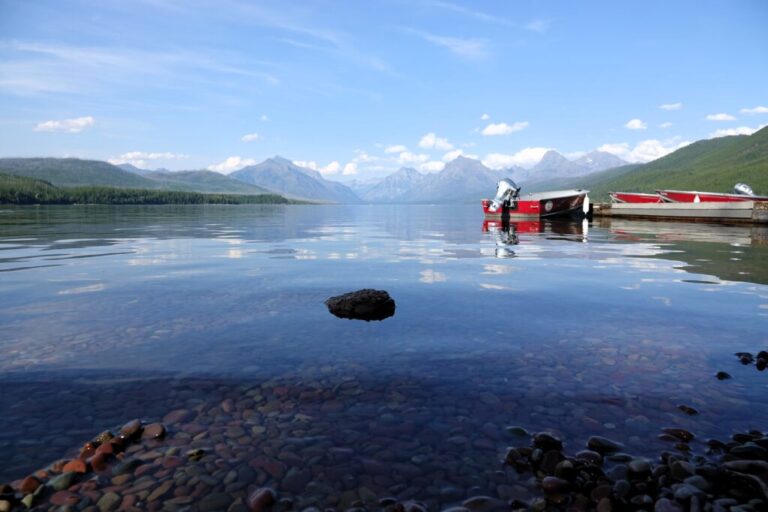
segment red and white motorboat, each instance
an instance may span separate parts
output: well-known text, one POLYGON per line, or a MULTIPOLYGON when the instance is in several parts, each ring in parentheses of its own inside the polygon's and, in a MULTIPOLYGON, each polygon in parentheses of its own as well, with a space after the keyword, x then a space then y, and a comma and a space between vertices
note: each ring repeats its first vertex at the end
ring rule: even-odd
POLYGON ((511 179, 503 179, 498 183, 496 196, 491 200, 486 199, 482 200, 483 211, 487 219, 506 218, 514 219, 533 218, 543 218, 563 216, 585 216, 589 211, 588 191, 580 189, 534 193, 522 195, 518 194, 520 190, 511 179))
POLYGON ((658 193, 644 193, 622 192, 610 192, 609 195, 614 203, 661 203, 665 202, 664 198, 658 193))

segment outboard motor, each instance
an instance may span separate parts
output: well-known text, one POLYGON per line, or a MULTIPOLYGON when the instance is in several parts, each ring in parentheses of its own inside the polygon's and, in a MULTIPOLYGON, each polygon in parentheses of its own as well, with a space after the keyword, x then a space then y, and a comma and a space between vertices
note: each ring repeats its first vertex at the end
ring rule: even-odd
POLYGON ((750 196, 754 196, 754 192, 750 186, 744 183, 737 183, 734 187, 734 193, 736 194, 750 196))
POLYGON ((488 208, 489 211, 494 212, 498 211, 503 206, 509 206, 516 201, 519 196, 520 187, 517 186, 511 179, 505 178, 498 182, 496 194, 489 207, 488 208))

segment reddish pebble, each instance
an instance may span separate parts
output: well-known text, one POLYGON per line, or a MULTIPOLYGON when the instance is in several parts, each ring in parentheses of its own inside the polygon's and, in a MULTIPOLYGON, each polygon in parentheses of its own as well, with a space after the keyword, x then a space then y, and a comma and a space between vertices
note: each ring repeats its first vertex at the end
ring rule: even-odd
POLYGON ((34 492, 41 484, 40 480, 34 476, 28 476, 21 482, 18 488, 22 494, 28 494, 34 492))
POLYGON ((275 492, 270 488, 260 488, 253 492, 248 499, 248 506, 251 512, 261 512, 275 503, 276 497, 275 492))
POLYGON ((179 457, 175 456, 167 456, 162 463, 163 467, 168 469, 177 467, 183 464, 183 459, 179 457))
POLYGON ((89 462, 94 471, 99 472, 105 471, 107 468, 106 455, 103 453, 97 453, 89 459, 89 462))
POLYGON ((87 464, 83 460, 79 459, 73 459, 66 464, 62 469, 63 472, 68 472, 85 473, 88 471, 87 464))
POLYGON ((140 434, 142 426, 141 425, 141 421, 138 419, 133 419, 121 427, 119 433, 121 438, 127 439, 131 439, 135 437, 140 434))
POLYGON ((51 496, 50 501, 53 504, 58 506, 69 505, 73 505, 79 502, 80 498, 76 495, 66 490, 62 490, 55 493, 51 496))
POLYGON ((67 459, 63 459, 53 463, 51 466, 51 471, 55 473, 61 473, 63 468, 69 461, 67 459))
POLYGON ((110 455, 110 454, 114 453, 114 447, 113 443, 108 441, 100 445, 95 451, 96 454, 110 455))
POLYGON ((142 439, 160 439, 165 436, 166 430, 163 424, 159 423, 153 423, 146 426, 142 434, 142 439))
POLYGON ((93 443, 87 442, 82 448, 78 457, 79 459, 86 460, 94 454, 96 449, 93 443))
POLYGON ((119 510, 125 510, 134 506, 138 497, 135 495, 127 495, 125 496, 124 496, 119 508, 119 510))
POLYGON ((183 422, 187 421, 192 418, 195 414, 191 411, 186 409, 180 409, 169 412, 163 419, 163 423, 167 424, 171 424, 179 422, 183 422))

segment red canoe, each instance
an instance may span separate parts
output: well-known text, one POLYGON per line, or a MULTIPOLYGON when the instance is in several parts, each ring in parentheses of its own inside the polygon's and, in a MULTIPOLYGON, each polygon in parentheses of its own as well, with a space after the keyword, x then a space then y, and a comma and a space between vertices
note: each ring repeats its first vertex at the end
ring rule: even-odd
POLYGON ((659 190, 659 195, 669 202, 695 203, 704 202, 732 202, 755 201, 768 201, 768 196, 760 196, 726 193, 691 191, 665 190, 659 190))
POLYGON ((609 194, 613 202, 618 203, 660 203, 665 202, 663 197, 659 194, 622 192, 610 192, 609 194))

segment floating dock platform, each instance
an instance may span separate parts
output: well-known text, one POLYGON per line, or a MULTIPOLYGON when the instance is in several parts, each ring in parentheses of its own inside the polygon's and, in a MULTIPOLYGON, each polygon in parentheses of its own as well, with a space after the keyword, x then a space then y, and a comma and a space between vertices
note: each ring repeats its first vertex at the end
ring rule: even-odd
POLYGON ((712 202, 688 203, 594 203, 592 212, 594 216, 648 219, 659 220, 680 220, 731 223, 747 223, 768 224, 768 201, 743 201, 739 202, 712 202))

